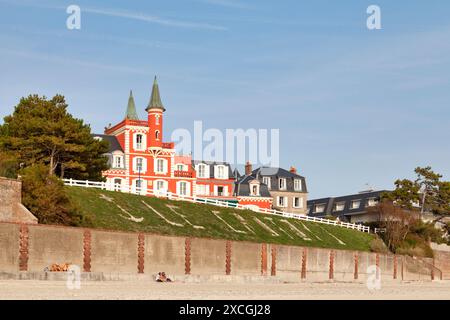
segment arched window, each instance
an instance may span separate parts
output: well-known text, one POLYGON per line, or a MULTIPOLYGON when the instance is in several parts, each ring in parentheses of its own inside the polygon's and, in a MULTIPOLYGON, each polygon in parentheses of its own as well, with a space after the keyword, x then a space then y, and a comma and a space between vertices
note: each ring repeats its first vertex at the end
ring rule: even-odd
POLYGON ((160 131, 155 131, 155 139, 158 140, 159 140, 159 135, 160 137, 159 132, 160 131))

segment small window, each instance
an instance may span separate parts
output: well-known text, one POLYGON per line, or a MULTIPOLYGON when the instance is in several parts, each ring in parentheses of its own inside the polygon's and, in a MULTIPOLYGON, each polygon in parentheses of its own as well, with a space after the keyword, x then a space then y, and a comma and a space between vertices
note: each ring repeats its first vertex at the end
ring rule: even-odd
POLYGON ((221 179, 225 178, 225 167, 221 165, 220 166, 216 166, 216 170, 217 170, 216 174, 216 178, 220 178, 221 179))
POLYGON ((187 195, 187 183, 185 182, 179 182, 179 194, 182 195, 187 195))
POLYGON ((286 207, 286 197, 280 197, 282 196, 278 197, 278 206, 281 207, 286 207))
POLYGON ((198 177, 201 178, 206 178, 206 165, 202 164, 201 164, 199 165, 198 166, 198 177))
POLYGON ((333 211, 337 212, 342 211, 344 210, 345 206, 345 202, 336 202, 338 203, 334 203, 333 207, 333 211))
POLYGON ((269 177, 263 177, 263 183, 266 184, 269 190, 271 189, 271 178, 269 177))
POLYGON ((325 204, 318 204, 314 206, 314 213, 323 213, 325 210, 325 204))
POLYGON ((217 196, 224 196, 224 187, 222 186, 218 186, 217 189, 217 196))
POLYGON ((141 150, 143 149, 143 135, 141 134, 137 134, 135 137, 136 140, 134 141, 136 142, 135 145, 136 149, 141 150))
POLYGON ((280 178, 279 181, 279 189, 281 190, 285 190, 286 188, 286 179, 284 178, 280 178))
POLYGON ((123 168, 123 163, 122 158, 123 160, 122 156, 114 156, 113 165, 114 168, 123 168))
POLYGON ((294 197, 293 200, 293 207, 296 208, 303 208, 303 198, 301 197, 294 197))
POLYGON ((156 131, 155 134, 155 139, 158 140, 159 140, 159 131, 156 131))
POLYGON ((254 196, 259 196, 259 185, 257 184, 252 184, 251 187, 251 195, 254 196))
POLYGON ((165 172, 164 171, 164 160, 162 159, 157 159, 156 164, 156 172, 161 173, 165 172))
POLYGON ((165 189, 165 185, 164 181, 159 180, 157 181, 156 182, 156 190, 161 191, 163 191, 165 189))
POLYGON ((299 179, 295 179, 294 182, 294 190, 297 191, 302 191, 302 187, 301 180, 299 179))
POLYGON ((155 124, 158 125, 160 124, 160 115, 159 114, 155 114, 155 124))
POLYGON ((361 205, 361 200, 355 200, 351 201, 351 203, 350 208, 353 209, 359 209, 361 205))
POLYGON ((136 171, 141 172, 143 171, 143 160, 145 159, 141 158, 136 158, 136 171))
POLYGON ((379 201, 375 198, 369 198, 367 201, 367 205, 368 207, 372 207, 377 205, 379 201))
POLYGON ((176 169, 178 171, 184 171, 184 165, 182 164, 177 164, 176 169))

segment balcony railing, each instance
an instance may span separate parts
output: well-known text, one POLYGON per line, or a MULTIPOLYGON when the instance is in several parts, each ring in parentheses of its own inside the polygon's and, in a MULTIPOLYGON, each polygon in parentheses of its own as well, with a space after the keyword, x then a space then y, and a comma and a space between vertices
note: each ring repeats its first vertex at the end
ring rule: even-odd
POLYGON ((162 144, 162 148, 167 149, 174 149, 174 142, 163 142, 162 144))
POLYGON ((174 170, 174 176, 177 177, 192 178, 193 176, 193 172, 187 171, 176 170, 175 172, 174 170))

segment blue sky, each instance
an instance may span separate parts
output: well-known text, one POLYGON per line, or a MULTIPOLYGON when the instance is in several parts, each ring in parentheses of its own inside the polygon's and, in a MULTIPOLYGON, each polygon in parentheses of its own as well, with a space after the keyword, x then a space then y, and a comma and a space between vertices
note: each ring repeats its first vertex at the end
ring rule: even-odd
POLYGON ((450 175, 450 1, 327 1, 223 0, 107 1, 27 1, 0 0, 0 117, 10 114, 20 98, 31 93, 49 96, 60 93, 66 96, 70 112, 90 123, 94 132, 101 132, 108 123, 115 123, 123 119, 129 90, 133 89, 139 115, 144 118, 154 74, 158 75, 162 98, 167 110, 165 117, 165 140, 175 128, 192 129, 194 120, 202 120, 204 128, 280 128, 280 162, 283 167, 295 166, 306 177, 311 198, 358 192, 370 186, 377 189, 392 188, 395 178, 412 177, 415 166, 430 165, 448 179, 450 175), (380 5, 382 15, 382 30, 369 31, 366 27, 366 8, 372 4, 380 5), (67 30, 65 8, 71 4, 78 4, 82 9, 81 30, 67 30))

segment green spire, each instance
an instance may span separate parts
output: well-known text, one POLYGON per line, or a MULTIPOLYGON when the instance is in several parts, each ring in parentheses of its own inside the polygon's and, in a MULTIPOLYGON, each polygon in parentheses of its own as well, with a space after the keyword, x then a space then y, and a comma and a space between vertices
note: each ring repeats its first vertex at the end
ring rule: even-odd
POLYGON ((152 90, 151 97, 148 105, 146 109, 146 111, 153 108, 162 109, 160 110, 165 111, 165 109, 161 101, 159 89, 156 76, 155 76, 153 85, 152 90))
POLYGON ((134 120, 139 120, 139 118, 137 114, 134 99, 132 94, 132 90, 130 90, 130 95, 128 101, 127 110, 125 118, 127 119, 134 120))

